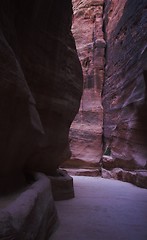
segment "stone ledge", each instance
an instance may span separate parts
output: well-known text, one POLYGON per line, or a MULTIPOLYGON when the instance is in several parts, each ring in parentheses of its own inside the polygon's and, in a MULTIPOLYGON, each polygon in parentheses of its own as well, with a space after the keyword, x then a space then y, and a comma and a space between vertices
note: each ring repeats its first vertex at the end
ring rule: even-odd
POLYGON ((73 179, 72 177, 68 175, 67 171, 62 169, 58 169, 57 172, 57 176, 49 176, 50 182, 51 180, 52 191, 53 197, 55 201, 66 200, 73 198, 74 198, 74 194, 73 179))
POLYGON ((34 177, 34 182, 27 187, 16 199, 11 201, 7 207, 0 209, 0 239, 7 240, 5 239, 26 240, 47 240, 56 227, 57 221, 57 215, 54 203, 52 196, 50 183, 47 177, 43 174, 37 173, 34 177))
POLYGON ((75 176, 83 176, 96 177, 101 175, 101 170, 97 168, 91 168, 91 169, 89 168, 85 169, 87 168, 83 169, 85 168, 81 169, 83 168, 69 168, 67 169, 66 167, 66 170, 70 175, 75 176))
POLYGON ((115 168, 111 170, 107 170, 103 168, 102 169, 102 177, 110 179, 111 178, 131 183, 139 187, 146 188, 147 188, 147 170, 140 170, 142 169, 135 171, 128 171, 124 170, 121 168, 115 168))

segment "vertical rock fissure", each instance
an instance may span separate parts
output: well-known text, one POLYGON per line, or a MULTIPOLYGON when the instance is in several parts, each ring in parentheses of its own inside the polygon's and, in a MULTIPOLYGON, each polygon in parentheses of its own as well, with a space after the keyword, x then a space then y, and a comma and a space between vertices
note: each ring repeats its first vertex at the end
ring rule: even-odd
MULTIPOLYGON (((103 21, 102 28, 105 44, 106 43, 105 47, 104 56, 104 62, 105 60, 104 67, 104 79, 102 87, 102 91, 101 95, 103 99, 103 91, 105 82, 105 78, 106 64, 107 59, 106 55, 107 47, 107 39, 106 28, 105 24, 106 26, 106 17, 105 13, 106 1, 108 0, 104 0, 103 7, 103 13, 102 17, 103 21)), ((102 132, 102 149, 104 155, 106 148, 106 146, 104 136, 104 132, 102 132)), ((103 115, 103 131, 104 129, 104 113, 103 115)), ((101 160, 101 169, 103 165, 102 157, 101 160)), ((103 100, 102 102, 102 107, 103 105, 103 100)), ((103 108, 105 111, 104 107, 103 108)), ((101 171, 102 173, 102 168, 101 171)))
POLYGON ((144 70, 143 74, 144 78, 145 86, 145 104, 147 104, 147 70, 144 70))

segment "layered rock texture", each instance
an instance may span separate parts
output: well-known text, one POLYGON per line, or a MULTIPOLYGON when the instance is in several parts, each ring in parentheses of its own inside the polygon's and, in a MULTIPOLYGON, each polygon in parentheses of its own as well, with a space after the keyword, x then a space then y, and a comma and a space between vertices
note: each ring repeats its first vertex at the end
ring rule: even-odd
POLYGON ((70 0, 48 0, 21 1, 1 0, 0 3, 0 117, 0 154, 1 158, 0 163, 0 190, 6 190, 15 187, 25 181, 23 172, 39 171, 47 174, 54 175, 60 163, 69 157, 68 137, 70 125, 78 110, 82 91, 82 73, 75 46, 75 43, 71 33, 72 8, 72 4, 70 0))
MULTIPOLYGON (((103 92, 104 122, 104 134, 106 154, 111 156, 103 158, 103 167, 108 170, 110 175, 126 181, 136 182, 139 185, 147 187, 147 176, 146 172, 147 168, 147 89, 147 1, 145 0, 140 1, 136 0, 133 1, 105 0, 105 16, 104 20, 105 26, 105 35, 107 43, 106 60, 106 66, 105 71, 106 77, 103 92), (140 180, 142 183, 138 183, 140 180)), ((108 175, 108 172, 104 171, 104 176, 108 175)))
MULTIPOLYGON (((79 112, 72 124, 70 134, 72 157, 66 166, 80 168, 93 168, 100 169, 102 163, 102 177, 111 177, 131 182, 143 187, 147 187, 147 136, 147 130, 146 125, 147 117, 146 113, 147 107, 147 46, 147 3, 145 0, 141 1, 127 1, 113 0, 97 1, 87 0, 83 1, 77 0, 73 0, 74 12, 73 24, 72 29, 83 71, 84 79, 84 91, 79 112), (103 96, 103 108, 101 104, 101 92, 103 96), (102 144, 102 130, 104 126, 103 139, 103 147, 102 144), (104 123, 103 120, 103 110, 104 108, 104 123), (103 82, 105 76, 105 81, 103 82)), ((85 175, 86 173, 83 169, 80 174, 85 175)), ((93 176, 93 172, 87 173, 93 176)))
POLYGON ((49 175, 55 175, 58 167, 65 159, 69 159, 70 154, 68 137, 70 126, 78 110, 83 87, 82 78, 82 68, 84 79, 84 91, 79 112, 71 126, 70 137, 70 143, 72 155, 71 160, 67 162, 67 166, 86 168, 96 168, 98 172, 103 164, 102 176, 109 176, 132 182, 142 186, 147 186, 147 145, 147 129, 146 125, 147 117, 147 7, 146 0, 139 1, 119 0, 87 0, 83 1, 73 0, 74 12, 72 31, 76 40, 78 53, 81 63, 79 62, 71 30, 72 18, 72 4, 70 0, 44 0, 22 1, 0 0, 0 7, 0 131, 0 192, 12 190, 25 184, 25 173, 37 171, 43 172, 49 175), (103 128, 103 109, 104 107, 104 152, 106 156, 102 158, 103 152, 102 140, 103 128), (103 107, 101 103, 101 95, 103 91, 103 107), (103 88, 104 74, 105 80, 103 88))
POLYGON ((72 155, 71 160, 67 162, 64 166, 68 167, 85 168, 100 168, 100 162, 102 154, 102 136, 103 114, 103 110, 101 102, 101 95, 104 77, 104 60, 105 46, 104 35, 102 30, 103 20, 103 0, 94 1, 92 0, 80 1, 82 0, 73 0, 73 5, 74 15, 73 20, 72 31, 74 36, 79 57, 82 67, 84 79, 84 90, 81 102, 80 110, 73 123, 71 127, 70 134, 70 144, 72 155))

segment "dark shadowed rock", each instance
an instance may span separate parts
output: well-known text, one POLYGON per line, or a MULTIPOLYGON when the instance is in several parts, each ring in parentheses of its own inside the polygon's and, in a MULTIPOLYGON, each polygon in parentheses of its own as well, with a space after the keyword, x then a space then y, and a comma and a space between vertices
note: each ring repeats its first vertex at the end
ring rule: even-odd
POLYGON ((60 163, 69 157, 68 137, 70 125, 78 110, 82 89, 82 73, 75 47, 75 43, 70 30, 72 17, 72 8, 71 1, 49 0, 20 1, 0 0, 0 117, 0 184, 1 190, 4 183, 12 187, 17 183, 21 184, 24 180, 22 172, 40 171, 52 175, 56 173, 56 170, 60 163))
POLYGON ((55 201, 66 200, 73 198, 74 198, 74 194, 73 179, 72 177, 68 175, 67 171, 60 169, 58 169, 57 172, 56 176, 49 176, 49 178, 51 182, 52 191, 53 197, 55 201))

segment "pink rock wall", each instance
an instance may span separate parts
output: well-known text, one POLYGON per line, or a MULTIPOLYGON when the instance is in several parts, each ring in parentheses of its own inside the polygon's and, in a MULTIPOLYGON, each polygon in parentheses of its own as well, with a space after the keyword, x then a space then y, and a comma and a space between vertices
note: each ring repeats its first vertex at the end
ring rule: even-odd
POLYGON ((104 17, 107 46, 106 56, 105 81, 103 92, 104 122, 104 130, 105 148, 111 150, 111 162, 105 161, 103 163, 104 168, 111 169, 116 167, 128 170, 147 169, 147 88, 147 1, 141 1, 133 0, 135 1, 106 0, 105 3, 105 19, 104 17))
POLYGON ((109 155, 102 158, 102 177, 111 177, 131 182, 143 187, 147 186, 146 182, 147 176, 146 170, 147 168, 147 130, 146 125, 147 117, 146 112, 147 96, 147 45, 146 41, 147 37, 147 1, 123 1, 117 0, 93 1, 87 0, 83 1, 73 0, 74 12, 73 26, 72 29, 76 42, 78 53, 82 66, 84 78, 84 91, 79 112, 74 121, 71 127, 70 136, 71 140, 72 160, 69 164, 69 166, 89 168, 94 167, 101 168, 100 160, 103 153, 109 155), (102 133, 103 120, 103 110, 104 108, 104 133, 102 133), (102 134, 104 138, 104 147, 102 150, 102 134), (103 96, 103 107, 101 105, 101 92, 103 96), (103 87, 104 74, 105 79, 103 87))
POLYGON ((37 171, 49 174, 55 174, 59 164, 69 157, 68 137, 70 125, 75 116, 78 111, 82 90, 82 73, 71 31, 72 11, 72 5, 70 0, 48 0, 20 1, 2 0, 0 3, 0 117, 0 189, 7 189, 6 184, 15 186, 24 181, 23 172, 37 171))
POLYGON ((103 21, 103 0, 94 1, 90 0, 83 1, 79 0, 73 0, 73 8, 74 14, 73 21, 72 30, 76 43, 79 58, 81 62, 83 72, 84 80, 84 90, 81 102, 80 110, 73 123, 71 127, 70 134, 70 143, 72 155, 70 162, 66 163, 66 166, 86 168, 93 167, 99 167, 99 163, 102 155, 102 138, 103 116, 103 110, 101 102, 101 95, 104 77, 104 68, 105 60, 104 62, 105 44, 104 37, 102 29, 103 21))

